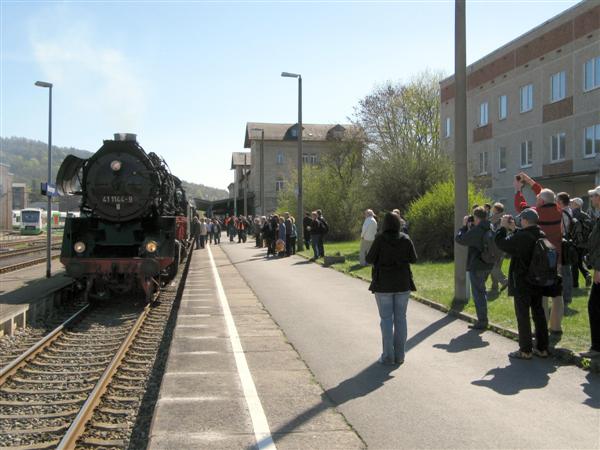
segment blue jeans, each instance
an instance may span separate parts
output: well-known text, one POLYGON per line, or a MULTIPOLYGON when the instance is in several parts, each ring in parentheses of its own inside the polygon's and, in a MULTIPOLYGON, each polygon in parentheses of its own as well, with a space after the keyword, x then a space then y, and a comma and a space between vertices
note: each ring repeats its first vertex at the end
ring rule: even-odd
POLYGON ((490 273, 489 269, 482 271, 469 271, 469 275, 471 290, 473 296, 477 317, 478 322, 482 324, 488 324, 487 303, 487 294, 485 284, 485 282, 490 273))
POLYGON ((321 256, 319 246, 319 241, 320 235, 314 234, 312 234, 311 237, 313 252, 315 260, 321 256))
POLYGON ((378 308, 380 317, 380 325, 382 336, 383 351, 381 356, 383 360, 392 361, 399 363, 403 362, 405 357, 405 346, 407 338, 407 327, 406 314, 410 291, 405 292, 387 293, 375 293, 378 308))

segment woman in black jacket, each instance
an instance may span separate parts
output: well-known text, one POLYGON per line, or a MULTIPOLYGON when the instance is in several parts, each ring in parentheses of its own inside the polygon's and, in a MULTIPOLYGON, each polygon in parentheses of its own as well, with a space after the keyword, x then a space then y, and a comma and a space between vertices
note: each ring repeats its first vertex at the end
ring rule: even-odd
POLYGON ((416 262, 417 258, 414 246, 408 235, 401 232, 401 224, 400 217, 394 213, 387 213, 384 218, 381 233, 377 235, 365 260, 372 265, 372 281, 369 288, 375 295, 379 312, 382 337, 383 349, 379 362, 386 365, 404 363, 407 331, 406 313, 410 292, 416 290, 413 280, 410 264, 416 262))

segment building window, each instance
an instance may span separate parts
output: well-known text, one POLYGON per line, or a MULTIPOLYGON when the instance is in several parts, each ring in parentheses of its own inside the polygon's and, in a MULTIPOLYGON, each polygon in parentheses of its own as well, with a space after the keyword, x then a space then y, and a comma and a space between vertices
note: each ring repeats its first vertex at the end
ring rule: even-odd
POLYGON ((446 117, 445 122, 444 136, 445 138, 449 138, 451 135, 451 119, 450 117, 446 117))
POLYGON ((566 136, 564 132, 562 132, 551 136, 551 162, 556 162, 565 160, 566 148, 565 150, 566 142, 566 136))
POLYGON ((532 141, 525 141, 521 143, 520 160, 521 168, 531 167, 533 163, 533 154, 532 141))
POLYGON ((485 102, 480 104, 479 111, 479 126, 482 127, 487 125, 488 123, 488 102, 485 102))
POLYGON ((528 84, 520 88, 520 112, 522 113, 527 112, 533 109, 533 84, 528 84))
POLYGON ((479 174, 482 175, 486 175, 488 172, 488 152, 482 152, 480 153, 479 166, 479 174))
POLYGON ((276 161, 278 165, 282 165, 284 162, 284 155, 281 151, 277 153, 276 157, 276 161))
POLYGON ((598 154, 600 154, 600 124, 597 124, 592 126, 584 128, 584 158, 590 158, 594 157, 598 154))
POLYGON ((315 165, 318 164, 318 158, 316 154, 307 154, 303 153, 302 158, 303 160, 303 164, 311 165, 315 165))
POLYGON ((296 126, 294 126, 290 131, 290 136, 293 137, 298 137, 298 130, 296 126))
POLYGON ((600 86, 600 56, 588 60, 584 63, 584 91, 590 90, 600 86))
POLYGON ((550 101, 555 102, 564 99, 566 95, 566 84, 565 71, 562 71, 555 74, 551 75, 550 80, 550 101))
POLYGON ((498 116, 499 120, 503 120, 507 118, 508 110, 507 95, 500 95, 498 99, 498 116))
POLYGON ((498 151, 498 170, 499 172, 503 172, 507 170, 506 153, 506 147, 500 147, 498 151))
POLYGON ((275 188, 276 192, 278 192, 283 191, 284 187, 284 182, 282 179, 278 179, 277 181, 276 179, 276 184, 275 188))

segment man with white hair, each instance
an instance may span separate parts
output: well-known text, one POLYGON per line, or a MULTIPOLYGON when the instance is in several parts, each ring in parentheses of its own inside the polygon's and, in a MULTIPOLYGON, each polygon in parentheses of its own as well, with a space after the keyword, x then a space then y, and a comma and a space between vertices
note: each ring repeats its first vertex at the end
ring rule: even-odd
MULTIPOLYGON (((596 357, 600 356, 600 217, 594 218, 594 224, 587 243, 587 247, 589 251, 587 260, 589 265, 594 271, 592 287, 588 303, 588 309, 591 337, 591 345, 590 350, 581 355, 587 357, 596 357)), ((598 211, 600 211, 600 185, 588 192, 591 205, 598 211)))
MULTIPOLYGON (((537 212, 539 217, 538 224, 550 242, 557 250, 559 263, 561 259, 561 253, 563 233, 562 218, 562 211, 556 203, 556 195, 552 190, 544 188, 525 173, 521 172, 516 175, 514 180, 515 194, 514 204, 516 210, 520 213, 529 207, 522 192, 523 185, 528 185, 536 195, 536 205, 530 208, 537 212)), ((562 338, 562 319, 564 315, 564 302, 562 294, 562 284, 557 281, 556 285, 544 289, 544 308, 549 319, 550 342, 555 345, 562 338), (552 307, 550 313, 548 307, 548 298, 552 298, 552 307)), ((559 273, 563 270, 561 265, 559 273)))
POLYGON ((359 261, 361 266, 367 266, 366 257, 372 245, 376 235, 377 231, 377 222, 374 217, 374 213, 371 209, 367 209, 364 214, 365 214, 365 219, 362 226, 360 247, 359 256, 359 261))

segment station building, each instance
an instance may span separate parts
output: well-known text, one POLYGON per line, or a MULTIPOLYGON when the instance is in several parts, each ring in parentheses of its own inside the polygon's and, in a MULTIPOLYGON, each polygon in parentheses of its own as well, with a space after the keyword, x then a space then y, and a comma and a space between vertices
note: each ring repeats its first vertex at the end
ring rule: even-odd
MULTIPOLYGON (((587 205, 587 190, 600 184, 600 4, 596 1, 583 1, 528 32, 467 67, 467 133, 469 173, 476 183, 483 187, 494 201, 501 201, 512 211, 513 185, 514 175, 523 170, 544 186, 557 192, 564 191, 583 198, 587 205)), ((454 150, 454 76, 441 81, 441 144, 451 155, 454 150)))
MULTIPOLYGON (((277 208, 278 193, 284 189, 287 183, 296 183, 292 178, 297 166, 298 124, 248 122, 245 129, 244 148, 250 149, 249 154, 250 165, 245 167, 237 176, 237 186, 232 189, 242 194, 247 182, 248 195, 252 197, 252 214, 273 213, 277 208), (264 209, 260 202, 260 183, 261 141, 263 145, 264 171, 264 209)), ((352 125, 329 124, 303 124, 303 165, 318 165, 322 157, 331 147, 333 139, 341 139, 352 125)), ((234 156, 240 163, 243 153, 238 155, 234 156)), ((236 171, 240 170, 238 163, 236 171)))
POLYGON ((11 230, 12 228, 12 185, 13 175, 10 171, 10 166, 0 162, 0 230, 11 230))

